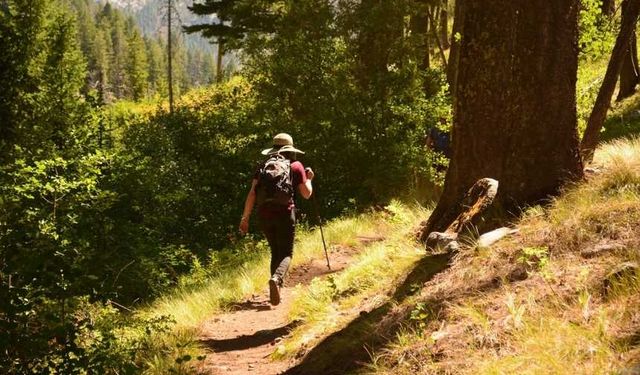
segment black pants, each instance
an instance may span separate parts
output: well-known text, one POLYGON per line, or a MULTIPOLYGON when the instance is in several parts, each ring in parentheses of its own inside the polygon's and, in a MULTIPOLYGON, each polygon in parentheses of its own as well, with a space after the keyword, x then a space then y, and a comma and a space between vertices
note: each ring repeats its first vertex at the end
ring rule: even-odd
POLYGON ((282 281, 284 280, 292 258, 296 222, 295 215, 295 210, 291 210, 291 212, 286 214, 277 216, 269 219, 259 219, 259 225, 266 237, 271 250, 271 264, 270 268, 272 277, 276 276, 282 281))

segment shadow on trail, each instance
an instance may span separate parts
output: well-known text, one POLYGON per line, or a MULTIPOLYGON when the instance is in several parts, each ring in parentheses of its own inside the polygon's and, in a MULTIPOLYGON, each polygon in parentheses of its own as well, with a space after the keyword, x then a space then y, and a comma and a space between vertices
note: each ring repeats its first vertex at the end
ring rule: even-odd
POLYGON ((235 303, 230 306, 232 311, 246 311, 250 310, 261 311, 268 311, 272 309, 271 305, 267 302, 253 301, 249 300, 241 303, 235 303))
MULTIPOLYGON (((347 373, 360 367, 370 359, 370 348, 376 349, 381 347, 395 337, 395 333, 400 327, 401 320, 388 316, 394 306, 403 301, 409 296, 421 290, 422 285, 438 273, 448 268, 452 254, 438 254, 425 257, 418 262, 413 270, 396 290, 390 301, 370 312, 363 312, 345 328, 328 337, 311 350, 299 364, 284 373, 306 375, 321 374, 326 375, 347 373), (378 329, 381 324, 385 326, 382 332, 378 329)), ((436 306, 443 301, 432 301, 436 306)))
POLYGON ((258 331, 251 335, 242 335, 235 338, 218 340, 214 339, 199 340, 201 343, 214 351, 219 353, 224 352, 243 350, 260 346, 273 342, 277 338, 287 335, 300 322, 294 321, 285 326, 270 330, 264 330, 258 331))

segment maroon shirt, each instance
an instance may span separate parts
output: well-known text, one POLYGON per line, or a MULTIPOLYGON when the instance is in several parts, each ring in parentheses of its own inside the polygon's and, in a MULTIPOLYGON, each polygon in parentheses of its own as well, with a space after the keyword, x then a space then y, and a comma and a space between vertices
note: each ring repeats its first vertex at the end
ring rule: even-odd
MULTIPOLYGON (((287 206, 265 204, 259 207, 258 208, 258 215, 263 219, 268 219, 283 215, 289 214, 295 207, 294 197, 292 197, 287 206)), ((291 173, 292 185, 294 189, 294 196, 298 191, 298 185, 306 183, 307 179, 305 169, 302 163, 298 161, 293 161, 291 164, 291 173)), ((254 175, 254 179, 259 179, 259 168, 254 175)))

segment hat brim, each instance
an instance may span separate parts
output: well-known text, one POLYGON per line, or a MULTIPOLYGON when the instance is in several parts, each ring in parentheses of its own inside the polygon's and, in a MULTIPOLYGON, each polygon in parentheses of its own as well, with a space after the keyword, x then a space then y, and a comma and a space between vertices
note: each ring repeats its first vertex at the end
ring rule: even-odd
POLYGON ((306 153, 294 147, 289 145, 287 145, 277 148, 272 148, 266 149, 261 152, 262 155, 270 155, 278 153, 288 152, 292 152, 300 154, 304 154, 306 153))

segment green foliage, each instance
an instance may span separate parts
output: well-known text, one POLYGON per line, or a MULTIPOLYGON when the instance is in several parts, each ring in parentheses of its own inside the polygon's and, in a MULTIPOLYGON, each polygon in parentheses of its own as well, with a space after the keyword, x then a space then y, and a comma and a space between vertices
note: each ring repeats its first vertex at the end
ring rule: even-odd
POLYGON ((5 373, 25 374, 34 373, 88 374, 92 373, 109 374, 134 374, 139 372, 138 359, 153 347, 151 341, 155 335, 165 332, 174 324, 168 317, 162 316, 150 319, 146 318, 126 317, 109 304, 90 303, 87 298, 74 298, 66 300, 62 305, 44 297, 40 292, 30 287, 22 288, 9 287, 3 282, 0 289, 0 296, 9 303, 5 305, 0 325, 4 332, 11 332, 11 335, 3 335, 0 341, 0 349, 4 354, 0 359, 0 368, 5 373))
POLYGON ((418 302, 415 306, 411 311, 409 316, 409 320, 416 324, 418 328, 422 329, 426 328, 427 324, 434 319, 435 315, 431 308, 427 303, 423 302, 418 302))
POLYGON ((548 266, 549 262, 549 251, 548 247, 526 247, 522 249, 522 251, 517 259, 518 263, 522 264, 532 269, 539 270, 544 270, 548 266))
POLYGON ((226 244, 236 231, 238 214, 241 210, 254 170, 257 151, 263 147, 263 143, 257 143, 255 133, 258 121, 254 116, 254 99, 249 85, 243 79, 234 79, 225 84, 189 94, 179 103, 173 116, 161 111, 149 117, 143 116, 133 117, 119 129, 122 139, 118 152, 121 157, 114 166, 119 172, 113 176, 113 185, 119 196, 127 197, 120 209, 119 217, 131 217, 144 236, 163 246, 184 246, 204 257, 208 250, 226 244))
POLYGON ((412 13, 411 2, 403 1, 386 2, 370 7, 341 4, 337 8, 325 1, 305 1, 287 4, 280 30, 266 42, 258 36, 246 42, 248 59, 245 68, 257 92, 257 109, 271 133, 285 131, 293 134, 299 146, 306 151, 305 162, 313 166, 318 173, 318 190, 331 215, 341 213, 349 201, 355 201, 361 207, 386 201, 391 197, 416 187, 421 181, 429 178, 430 158, 423 141, 427 130, 439 123, 440 117, 448 117, 449 109, 443 78, 439 72, 418 70, 415 49, 420 48, 403 35, 403 18, 412 13))
POLYGON ((580 61, 578 69, 578 80, 576 90, 578 126, 578 133, 582 136, 599 91, 614 42, 617 31, 616 17, 603 15, 601 10, 602 0, 582 0, 579 21, 579 33, 580 61))
POLYGON ((581 5, 579 16, 579 36, 580 56, 581 60, 596 60, 609 54, 614 42, 615 34, 614 34, 616 25, 614 21, 614 16, 607 16, 603 14, 601 9, 602 5, 602 0, 580 0, 581 5))

